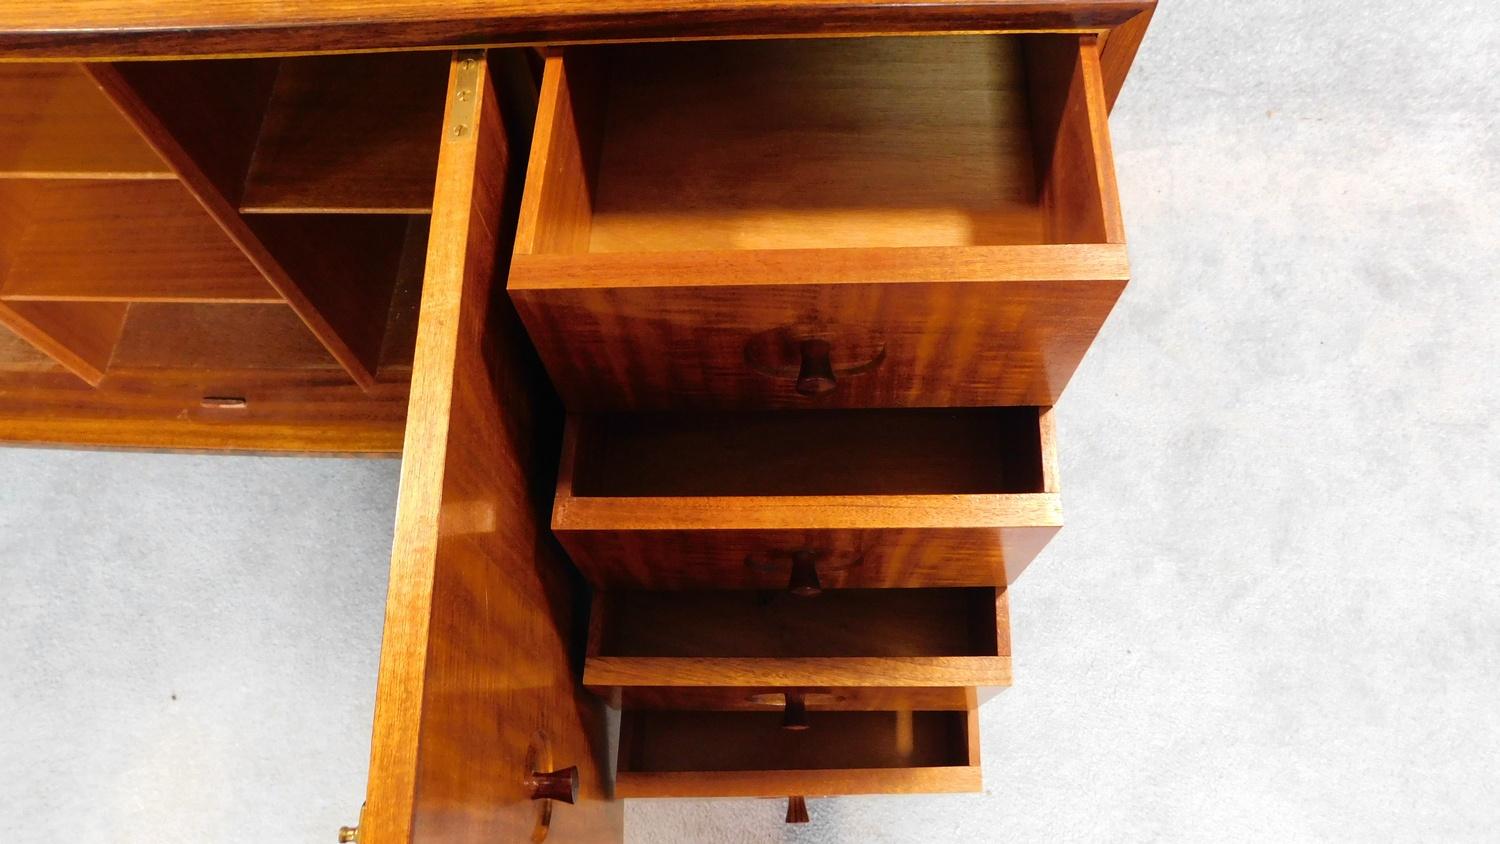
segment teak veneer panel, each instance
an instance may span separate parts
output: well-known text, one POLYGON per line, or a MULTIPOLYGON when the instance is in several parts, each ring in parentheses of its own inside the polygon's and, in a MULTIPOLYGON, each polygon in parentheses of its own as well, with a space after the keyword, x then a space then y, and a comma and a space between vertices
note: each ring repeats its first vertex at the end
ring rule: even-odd
POLYGON ((419 841, 530 841, 550 813, 550 842, 601 842, 622 840, 621 807, 608 799, 608 763, 602 708, 579 687, 570 670, 571 600, 565 560, 547 535, 539 475, 552 471, 540 441, 552 419, 545 380, 528 362, 523 331, 494 288, 506 235, 505 187, 512 170, 502 113, 483 54, 456 55, 446 95, 448 128, 439 161, 412 387, 378 687, 367 799, 360 839, 368 844, 419 841), (534 803, 524 781, 530 764, 547 771, 578 765, 581 785, 577 806, 534 803))
POLYGON ((443 91, 447 67, 444 54, 398 53, 345 56, 289 58, 281 61, 240 202, 242 212, 430 213, 443 110, 443 91))
POLYGON ((179 182, 173 181, 0 180, 0 203, 12 205, 25 227, 0 234, 9 257, 0 280, 0 297, 9 300, 88 301, 278 302, 282 299, 179 182))
POLYGON ((86 74, 76 65, 61 63, 38 64, 0 64, 0 178, 114 178, 171 179, 174 175, 159 156, 150 148, 86 74))
MULTIPOLYGON (((1049 409, 1008 408, 947 411, 905 410, 829 412, 865 415, 865 449, 830 441, 837 431, 806 440, 769 439, 762 444, 727 444, 778 425, 757 415, 715 417, 722 427, 715 436, 627 440, 627 467, 661 460, 665 480, 694 484, 674 491, 704 493, 718 480, 727 494, 637 495, 644 481, 660 487, 662 479, 639 478, 616 490, 589 488, 591 448, 599 443, 589 429, 616 417, 570 416, 551 525, 579 568, 595 585, 614 588, 671 589, 785 589, 794 552, 812 553, 824 587, 994 586, 1013 582, 1062 525, 1053 428, 1049 409), (863 453, 875 467, 918 466, 926 455, 952 454, 960 445, 973 450, 977 467, 1008 465, 1014 470, 1008 484, 1003 471, 988 490, 975 493, 977 479, 967 466, 949 478, 952 483, 944 492, 936 461, 912 478, 924 486, 903 488, 900 474, 865 473, 857 464, 863 453), (759 456, 772 452, 776 442, 785 442, 790 456, 784 470, 811 476, 788 481, 801 491, 863 475, 869 482, 888 477, 886 489, 845 495, 773 494, 776 473, 757 478, 759 456), (984 437, 985 425, 935 426, 946 438, 936 442, 913 436, 920 429, 902 425, 905 417, 930 420, 931 414, 974 414, 976 420, 1012 419, 990 427, 993 436, 984 437), (796 459, 825 445, 829 461, 796 459), (1013 419, 1024 414, 1031 418, 1029 434, 1019 434, 1013 419), (1027 491, 1004 492, 1022 479, 1027 491), (700 465, 713 468, 695 479, 692 473, 700 465), (959 442, 947 439, 966 429, 970 433, 959 442), (733 427, 734 419, 747 420, 755 426, 733 427)), ((795 433, 797 415, 787 415, 785 428, 795 433)), ((676 424, 690 429, 692 416, 683 415, 676 424)))

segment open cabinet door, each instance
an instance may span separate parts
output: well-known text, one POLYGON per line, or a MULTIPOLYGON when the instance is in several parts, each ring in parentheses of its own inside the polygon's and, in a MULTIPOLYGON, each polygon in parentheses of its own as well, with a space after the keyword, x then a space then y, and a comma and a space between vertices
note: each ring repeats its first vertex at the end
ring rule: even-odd
POLYGON ((510 240, 508 182, 516 176, 491 64, 480 51, 455 54, 451 68, 414 365, 378 688, 367 799, 357 839, 365 844, 409 842, 602 842, 622 840, 621 804, 610 799, 605 719, 600 703, 582 690, 572 669, 575 595, 566 560, 547 531, 548 490, 555 468, 558 419, 554 399, 502 289, 510 240), (579 780, 538 781, 533 775, 575 767, 579 780), (534 798, 538 793, 564 794, 576 788, 576 803, 534 798))

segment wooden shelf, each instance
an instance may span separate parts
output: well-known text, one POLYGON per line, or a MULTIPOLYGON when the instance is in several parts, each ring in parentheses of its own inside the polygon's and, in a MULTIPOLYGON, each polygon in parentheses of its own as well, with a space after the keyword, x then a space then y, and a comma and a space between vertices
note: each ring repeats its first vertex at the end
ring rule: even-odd
POLYGON ((430 213, 444 106, 448 59, 447 53, 390 53, 282 59, 246 179, 240 209, 248 213, 430 213))
POLYGON ((0 179, 46 178, 173 179, 173 172, 148 145, 79 66, 64 63, 48 64, 0 64, 0 179))
POLYGON ((1033 407, 945 410, 899 409, 718 414, 582 415, 569 418, 551 526, 580 569, 598 587, 656 589, 785 589, 795 555, 809 554, 825 587, 995 586, 1012 582, 1062 525, 1050 411, 1033 407))
POLYGON ((250 261, 204 211, 182 185, 174 181, 0 180, 0 214, 19 223, 0 234, 0 242, 9 257, 0 282, 0 298, 18 301, 131 302, 278 302, 280 297, 250 261))

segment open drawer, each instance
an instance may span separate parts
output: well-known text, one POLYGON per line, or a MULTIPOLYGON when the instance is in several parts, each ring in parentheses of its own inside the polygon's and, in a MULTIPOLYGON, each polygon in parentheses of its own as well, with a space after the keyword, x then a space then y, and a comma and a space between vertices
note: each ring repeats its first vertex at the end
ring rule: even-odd
POLYGON ((894 793, 971 792, 982 790, 976 711, 809 711, 804 730, 787 730, 777 715, 757 712, 660 710, 622 712, 616 790, 619 797, 772 797, 894 793))
POLYGON ((1051 405, 1058 398, 1126 283, 1128 269, 1115 185, 1097 40, 1091 35, 1000 35, 573 47, 548 57, 509 290, 564 401, 573 411, 696 408, 1051 405))
MULTIPOLYGON (((1011 659, 1008 599, 1005 589, 983 588, 833 590, 815 598, 746 591, 659 592, 623 591, 595 593, 583 682, 593 691, 623 704, 625 691, 645 688, 653 706, 673 705, 673 688, 686 692, 677 705, 702 701, 705 689, 760 689, 744 695, 745 701, 785 707, 787 692, 798 693, 816 709, 860 706, 848 696, 932 707, 933 689, 1001 688, 1011 684, 1011 659), (779 689, 782 699, 756 697, 775 693, 779 689)), ((728 703, 738 691, 719 699, 728 703)))
POLYGON ((600 587, 647 589, 789 589, 1003 585, 1013 581, 1062 526, 1050 408, 1008 408, 908 409, 573 415, 569 419, 551 527, 590 581, 600 587))

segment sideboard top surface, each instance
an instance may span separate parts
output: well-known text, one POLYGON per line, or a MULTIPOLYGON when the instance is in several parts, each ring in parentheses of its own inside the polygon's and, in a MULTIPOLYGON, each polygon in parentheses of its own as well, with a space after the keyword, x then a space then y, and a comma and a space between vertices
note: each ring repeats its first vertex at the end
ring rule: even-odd
POLYGON ((310 53, 621 40, 818 35, 862 35, 931 32, 1027 30, 1142 30, 1156 0, 320 0, 298 4, 277 0, 76 0, 66 3, 37 3, 30 0, 0 0, 0 59, 101 59, 143 57, 310 53))

